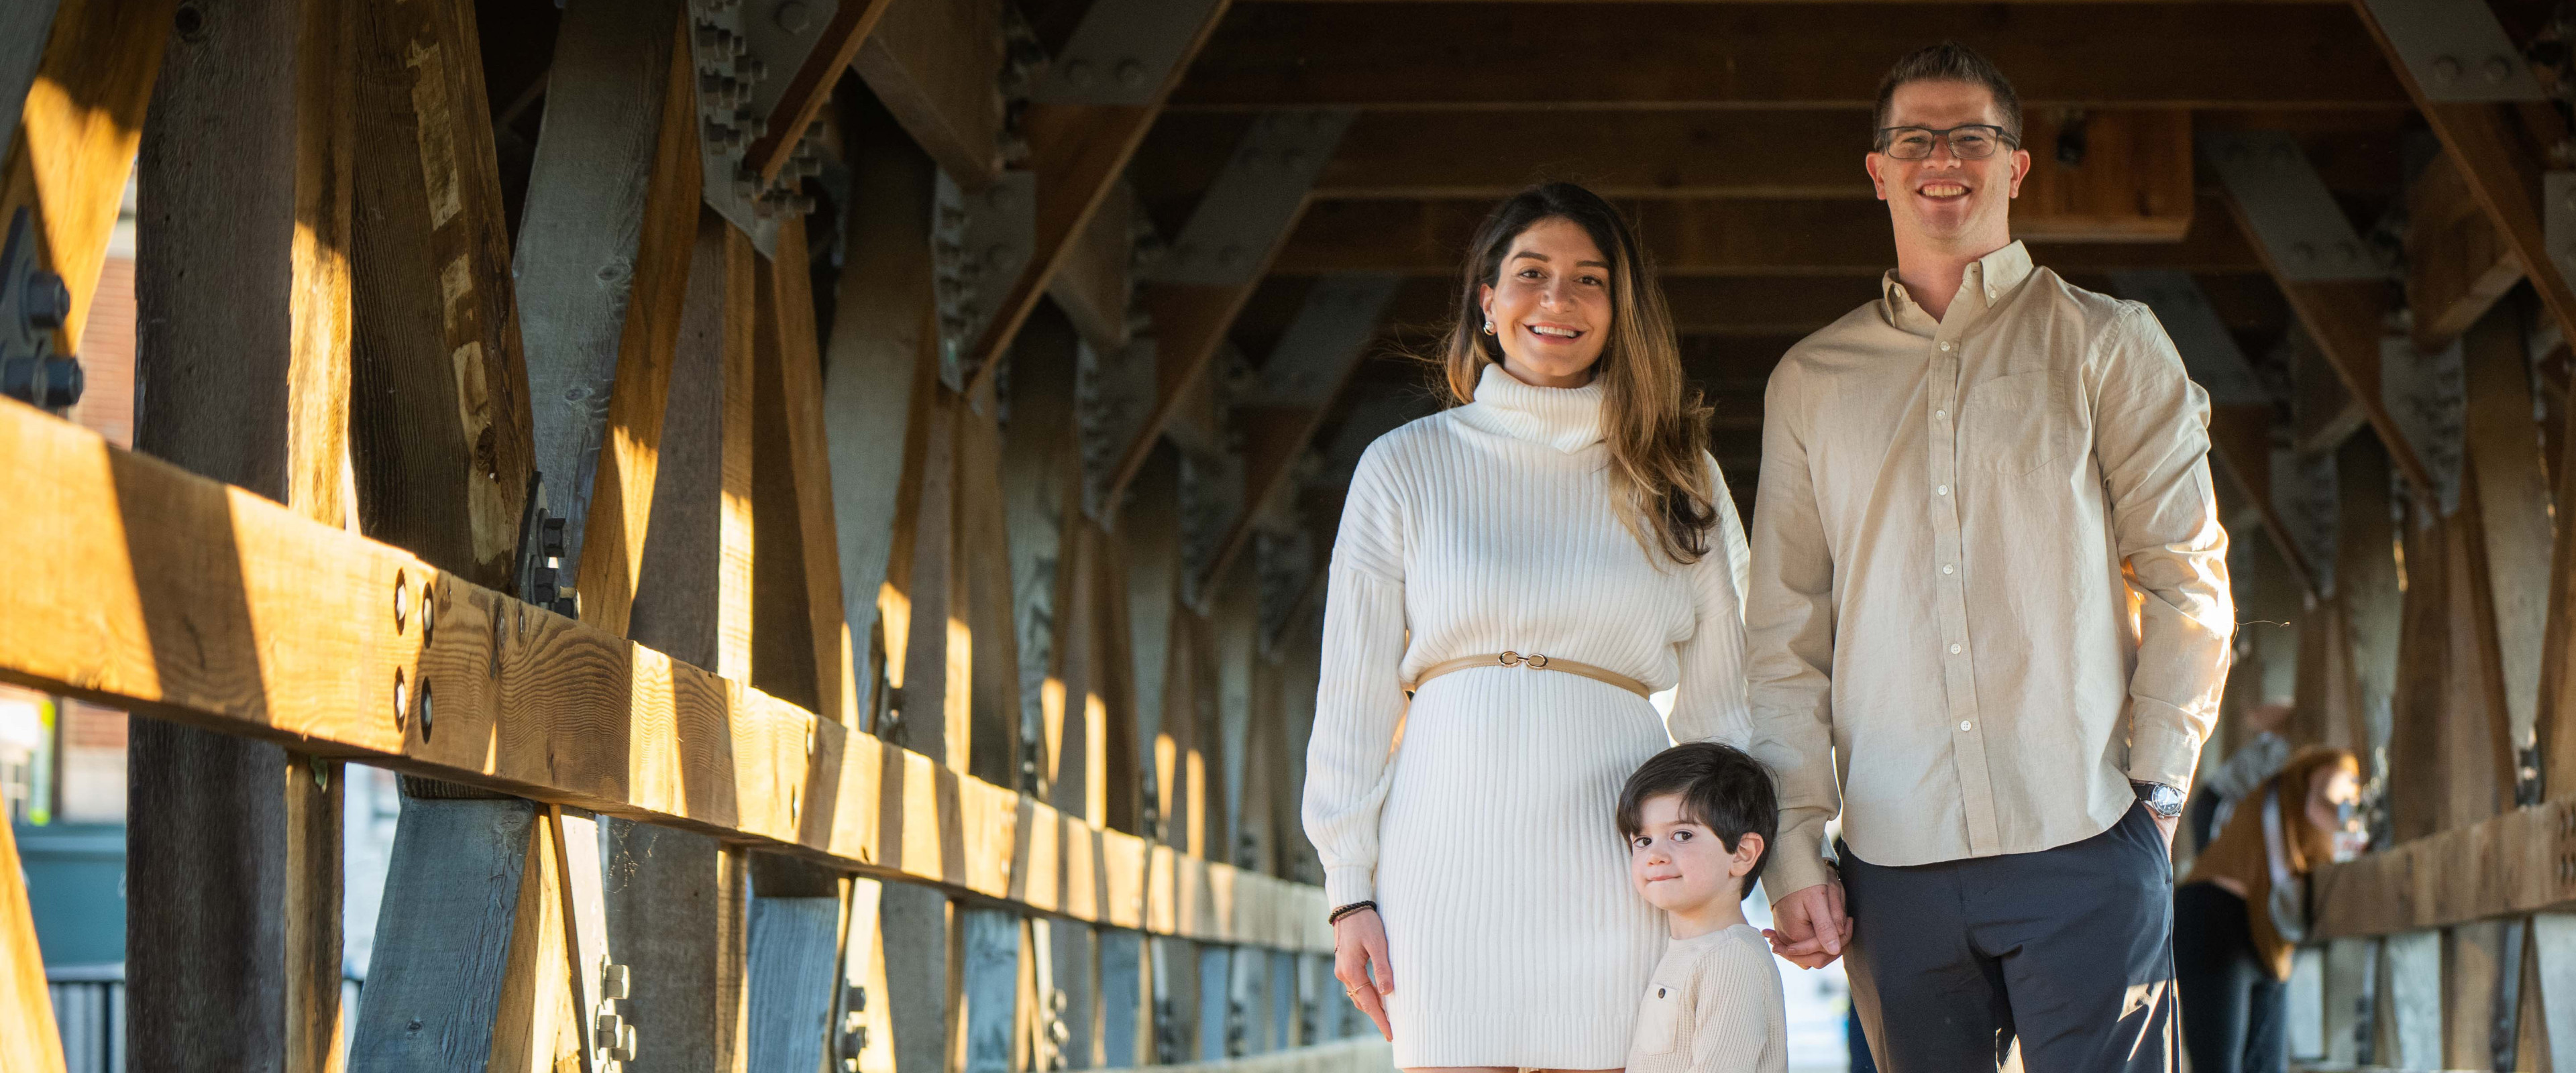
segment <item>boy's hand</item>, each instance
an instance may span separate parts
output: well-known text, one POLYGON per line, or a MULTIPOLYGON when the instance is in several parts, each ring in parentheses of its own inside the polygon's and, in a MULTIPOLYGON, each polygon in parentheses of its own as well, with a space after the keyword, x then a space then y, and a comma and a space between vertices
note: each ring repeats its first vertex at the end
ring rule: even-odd
POLYGON ((1335 976, 1354 1005, 1370 1017, 1385 1038, 1392 1041, 1391 1029, 1384 1008, 1383 996, 1394 991, 1395 981, 1387 952, 1387 943, 1382 920, 1374 909, 1365 909, 1348 915, 1333 924, 1335 940, 1335 976))
POLYGON ((1785 894, 1773 906, 1776 930, 1765 930, 1776 955, 1808 969, 1819 968, 1839 958, 1852 935, 1852 924, 1845 911, 1842 889, 1838 881, 1830 880, 1785 894))

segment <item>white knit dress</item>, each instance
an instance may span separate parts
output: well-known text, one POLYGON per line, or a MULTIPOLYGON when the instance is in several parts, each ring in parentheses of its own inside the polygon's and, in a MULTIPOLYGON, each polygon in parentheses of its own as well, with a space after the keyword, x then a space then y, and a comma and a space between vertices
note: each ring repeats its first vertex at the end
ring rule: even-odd
POLYGON ((1610 502, 1599 388, 1534 388, 1488 366, 1471 404, 1407 424, 1374 442, 1356 469, 1332 557, 1319 696, 1303 804, 1304 823, 1325 867, 1331 904, 1375 899, 1388 934, 1395 989, 1389 1001, 1397 1066, 1617 1068, 1627 1055, 1637 1000, 1666 944, 1664 921, 1632 891, 1612 809, 1624 778, 1672 739, 1746 741, 1741 604, 1747 544, 1721 477, 1715 487, 1721 516, 1702 561, 1683 567, 1649 552, 1623 527, 1610 502), (1444 659, 1508 651, 1564 657, 1621 672, 1659 691, 1676 686, 1670 730, 1646 698, 1576 674, 1497 666, 1452 673, 1425 683, 1409 706, 1399 684, 1444 659))

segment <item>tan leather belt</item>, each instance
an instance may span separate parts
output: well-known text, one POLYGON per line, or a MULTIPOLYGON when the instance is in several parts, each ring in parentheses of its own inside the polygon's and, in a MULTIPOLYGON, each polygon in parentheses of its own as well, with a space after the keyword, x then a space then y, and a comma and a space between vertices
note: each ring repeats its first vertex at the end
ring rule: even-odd
POLYGON ((1497 654, 1466 656, 1444 661, 1428 668, 1415 680, 1402 686, 1408 693, 1413 692, 1432 679, 1454 672, 1483 667, 1523 667, 1573 674, 1616 686, 1634 693, 1643 698, 1652 695, 1648 687, 1632 678, 1604 668, 1567 659, 1539 654, 1523 655, 1517 652, 1508 651, 1497 654))

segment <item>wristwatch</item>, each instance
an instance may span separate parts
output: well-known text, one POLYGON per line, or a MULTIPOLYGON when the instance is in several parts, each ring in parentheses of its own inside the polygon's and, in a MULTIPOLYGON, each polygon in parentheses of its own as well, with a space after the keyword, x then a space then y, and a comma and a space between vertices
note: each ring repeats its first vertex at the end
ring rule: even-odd
POLYGON ((2187 795, 2181 790, 2165 784, 2133 780, 2131 784, 2139 800, 2158 816, 2167 820, 2177 819, 2183 810, 2187 795))

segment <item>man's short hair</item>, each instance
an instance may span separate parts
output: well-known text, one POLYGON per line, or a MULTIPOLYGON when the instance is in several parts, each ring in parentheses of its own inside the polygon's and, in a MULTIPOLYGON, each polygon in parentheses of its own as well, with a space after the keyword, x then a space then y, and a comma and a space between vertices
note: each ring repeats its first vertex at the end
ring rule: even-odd
POLYGON ((1769 769, 1740 749, 1711 741, 1678 744, 1649 759, 1629 777, 1617 801, 1616 822, 1622 835, 1632 839, 1643 829, 1642 809, 1646 800, 1668 794, 1680 794, 1683 814, 1717 835, 1731 852, 1747 833, 1760 835, 1764 848, 1742 881, 1739 897, 1748 894, 1762 873, 1776 841, 1778 810, 1775 786, 1769 769))
POLYGON ((1900 86, 1918 82, 1949 81, 1981 86, 1989 90, 2009 141, 2018 146, 2024 129, 2018 93, 1998 68, 1983 56, 1956 41, 1946 41, 1921 49, 1902 58, 1888 72, 1879 85, 1871 138, 1874 149, 1878 144, 1879 132, 1888 126, 1893 95, 1900 86))

